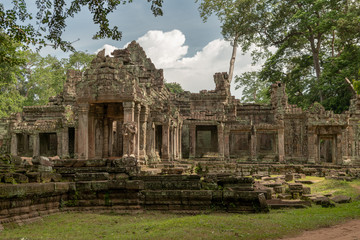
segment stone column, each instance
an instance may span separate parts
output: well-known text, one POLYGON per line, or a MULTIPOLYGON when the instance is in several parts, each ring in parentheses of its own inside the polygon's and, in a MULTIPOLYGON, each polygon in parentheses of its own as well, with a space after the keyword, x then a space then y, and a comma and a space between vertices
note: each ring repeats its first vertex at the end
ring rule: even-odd
POLYGON ((182 123, 180 123, 178 129, 178 159, 182 159, 182 123))
POLYGON ((105 117, 104 121, 103 132, 104 133, 103 138, 103 157, 109 157, 109 119, 105 117))
POLYGON ((335 162, 333 163, 338 164, 342 164, 343 155, 342 152, 342 133, 338 133, 334 139, 334 146, 336 143, 336 147, 334 147, 336 148, 332 147, 337 150, 335 150, 336 155, 334 155, 335 157, 335 162))
POLYGON ((196 156, 196 125, 189 125, 189 158, 195 158, 196 156))
POLYGON ((69 136, 68 131, 69 133, 68 127, 65 127, 62 131, 61 137, 62 145, 61 144, 62 149, 61 152, 62 150, 61 157, 64 158, 69 157, 69 136))
MULTIPOLYGON (((134 102, 123 102, 124 114, 124 120, 123 124, 130 123, 134 121, 134 106, 135 106, 134 102)), ((129 147, 130 141, 125 140, 125 138, 122 139, 124 139, 123 144, 123 156, 127 155, 129 147)), ((135 149, 135 137, 134 135, 133 144, 133 149, 135 149)))
POLYGON ((257 133, 256 129, 254 125, 252 125, 251 128, 251 133, 249 134, 251 134, 250 138, 251 136, 250 143, 250 156, 253 161, 256 160, 257 154, 257 133))
POLYGON ((33 157, 37 157, 40 156, 40 138, 38 133, 33 135, 32 134, 33 140, 33 157))
POLYGON ((284 137, 284 129, 282 128, 283 129, 278 129, 278 150, 279 162, 282 163, 285 161, 285 154, 284 137))
POLYGON ((91 159, 95 158, 96 153, 95 142, 95 106, 93 106, 90 108, 89 115, 88 133, 89 155, 88 157, 91 159))
POLYGON ((169 160, 170 156, 169 152, 170 142, 170 137, 169 139, 170 131, 170 127, 168 122, 167 124, 162 126, 162 157, 161 155, 162 160, 169 160))
POLYGON ((230 158, 230 129, 226 126, 225 125, 224 132, 224 156, 227 160, 228 159, 230 158))
POLYGON ((315 163, 318 158, 317 154, 318 152, 319 145, 317 143, 317 135, 316 135, 314 130, 309 130, 308 133, 308 163, 315 163))
POLYGON ((57 138, 57 156, 60 156, 58 157, 62 156, 62 143, 63 145, 62 140, 62 131, 58 131, 56 134, 57 138))
POLYGON ((113 119, 108 119, 109 139, 109 147, 108 145, 109 156, 112 157, 113 155, 113 148, 114 142, 113 125, 113 119))
POLYGON ((220 158, 223 159, 224 157, 224 125, 225 124, 221 123, 217 125, 218 141, 218 153, 220 158))
POLYGON ((89 108, 89 104, 85 103, 86 104, 79 104, 78 115, 78 140, 77 138, 78 145, 77 143, 78 157, 80 159, 88 159, 88 120, 89 108))
POLYGON ((146 160, 147 156, 146 147, 147 141, 147 128, 148 114, 148 109, 147 107, 143 107, 141 108, 140 119, 140 125, 139 129, 140 135, 139 147, 140 151, 140 159, 146 160))
POLYGON ((146 145, 146 153, 149 158, 155 158, 155 124, 152 122, 148 122, 147 124, 147 128, 146 135, 147 135, 146 140, 147 138, 146 145))
POLYGON ((137 131, 135 135, 135 155, 138 159, 140 155, 140 134, 141 130, 140 123, 140 118, 141 106, 140 104, 136 104, 135 106, 134 119, 135 122, 137 127, 137 131))
POLYGON ((11 155, 16 156, 18 155, 18 142, 17 135, 18 134, 14 133, 11 136, 11 155))

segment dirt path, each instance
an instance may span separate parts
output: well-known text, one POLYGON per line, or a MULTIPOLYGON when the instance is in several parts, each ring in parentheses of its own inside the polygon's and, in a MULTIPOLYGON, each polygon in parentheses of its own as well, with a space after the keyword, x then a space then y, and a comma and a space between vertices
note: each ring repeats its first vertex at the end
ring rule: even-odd
POLYGON ((304 232, 300 235, 296 237, 290 238, 284 238, 281 240, 360 240, 360 220, 358 219, 356 220, 351 220, 347 222, 341 224, 326 228, 316 229, 318 230, 306 231, 304 232))

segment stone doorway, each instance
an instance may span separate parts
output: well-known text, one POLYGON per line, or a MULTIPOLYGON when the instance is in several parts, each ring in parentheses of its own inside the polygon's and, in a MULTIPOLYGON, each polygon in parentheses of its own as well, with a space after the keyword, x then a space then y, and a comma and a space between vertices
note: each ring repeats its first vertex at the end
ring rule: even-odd
POLYGON ((328 136, 320 136, 319 139, 319 158, 321 163, 335 163, 336 161, 335 162, 336 151, 335 136, 330 135, 328 136))
POLYGON ((163 133, 161 132, 163 132, 162 125, 156 125, 155 130, 155 148, 156 154, 158 154, 161 159, 162 157, 162 137, 163 133))
POLYGON ((40 142, 40 155, 43 156, 56 156, 57 154, 57 134, 55 133, 41 133, 39 134, 40 142))
POLYGON ((33 147, 32 138, 27 134, 16 134, 17 140, 17 147, 18 155, 21 156, 27 156, 29 157, 33 155, 33 147))
POLYGON ((69 127, 68 130, 68 146, 69 156, 70 158, 74 158, 75 156, 75 128, 73 127, 69 127))
POLYGON ((122 157, 123 153, 123 136, 122 129, 124 118, 124 111, 122 103, 96 103, 91 105, 90 110, 89 133, 89 144, 90 152, 89 156, 92 158, 122 157))
POLYGON ((196 157, 215 157, 215 155, 218 155, 218 139, 217 126, 215 125, 207 126, 203 126, 199 125, 201 126, 196 126, 196 157))

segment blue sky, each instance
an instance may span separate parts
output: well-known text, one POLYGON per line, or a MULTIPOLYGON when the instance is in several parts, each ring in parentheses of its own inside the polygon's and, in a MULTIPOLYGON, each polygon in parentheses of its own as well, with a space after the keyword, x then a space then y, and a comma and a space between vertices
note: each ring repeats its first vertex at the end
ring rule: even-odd
MULTIPOLYGON (((163 68, 166 82, 179 82, 184 89, 193 92, 197 92, 204 89, 211 90, 215 87, 213 79, 214 72, 228 72, 229 64, 232 49, 229 42, 223 40, 221 34, 221 25, 216 16, 210 17, 205 24, 200 17, 198 10, 199 4, 192 0, 165 0, 163 6, 164 16, 154 17, 146 0, 134 0, 133 3, 121 6, 109 16, 111 26, 117 25, 124 35, 121 41, 115 41, 107 39, 97 40, 92 40, 92 36, 99 29, 92 23, 92 16, 87 9, 83 9, 81 13, 68 20, 66 30, 63 35, 63 39, 70 41, 80 40, 74 43, 74 47, 79 51, 94 53, 103 48, 111 49, 118 48, 124 48, 126 44, 134 40, 140 43, 157 68, 163 68)), ((253 69, 249 54, 243 55, 238 51, 234 75, 253 69)), ((67 57, 68 53, 64 53, 59 50, 54 50, 49 47, 42 50, 41 55, 52 54, 60 58, 67 57)), ((237 98, 241 98, 241 91, 234 88, 234 83, 232 83, 231 93, 237 98)), ((29 8, 34 10, 34 1, 26 0, 29 8)))

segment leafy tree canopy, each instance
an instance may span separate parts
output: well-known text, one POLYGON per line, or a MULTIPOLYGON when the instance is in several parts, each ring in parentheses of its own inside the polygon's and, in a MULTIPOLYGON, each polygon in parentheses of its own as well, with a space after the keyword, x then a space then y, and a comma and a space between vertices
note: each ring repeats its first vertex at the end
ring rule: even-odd
MULTIPOLYGON (((62 39, 62 35, 66 27, 66 19, 73 17, 83 9, 86 8, 90 11, 93 17, 93 23, 99 25, 99 31, 93 35, 93 39, 109 38, 116 40, 121 39, 122 35, 117 26, 111 27, 107 15, 114 11, 121 5, 131 3, 133 0, 73 0, 69 1, 63 0, 36 0, 37 12, 29 12, 25 0, 11 0, 11 9, 5 9, 4 4, 0 2, 0 31, 4 33, 19 42, 41 46, 51 45, 55 48, 60 48, 65 51, 70 50, 75 51, 70 42, 62 39), (28 22, 35 22, 33 24, 28 22)), ((151 4, 151 10, 155 16, 162 15, 162 6, 163 0, 145 0, 151 4)))
POLYGON ((184 92, 184 90, 180 84, 175 82, 170 82, 172 83, 165 83, 165 85, 170 92, 175 93, 180 93, 184 92))
MULTIPOLYGON (((244 52, 252 49, 253 63, 264 62, 263 66, 256 75, 257 79, 265 83, 280 81, 286 83, 290 103, 295 103, 305 108, 315 101, 321 102, 325 108, 340 112, 347 109, 352 93, 345 79, 358 79, 358 71, 360 67, 359 55, 360 39, 360 2, 351 0, 216 0, 204 0, 201 4, 202 15, 208 16, 214 13, 219 16, 223 23, 222 32, 225 38, 233 37, 236 32, 237 42, 244 52)), ((247 77, 247 83, 252 84, 251 78, 255 75, 246 73, 236 78, 235 82, 242 85, 247 77)))

